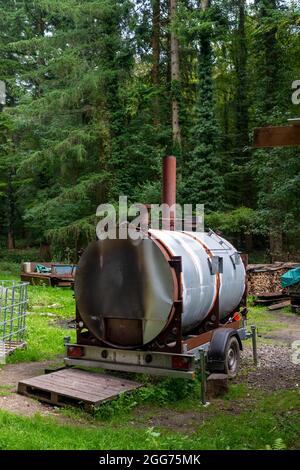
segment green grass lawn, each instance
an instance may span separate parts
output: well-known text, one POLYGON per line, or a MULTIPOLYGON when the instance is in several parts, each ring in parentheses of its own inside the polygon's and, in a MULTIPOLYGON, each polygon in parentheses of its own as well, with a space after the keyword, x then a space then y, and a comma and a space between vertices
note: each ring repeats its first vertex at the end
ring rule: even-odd
MULTIPOLYGON (((284 390, 271 394, 256 390, 249 390, 244 384, 232 384, 229 393, 224 399, 214 401, 205 409, 200 402, 200 386, 198 381, 188 381, 171 379, 155 380, 144 376, 138 378, 145 384, 142 388, 130 395, 124 395, 89 414, 82 410, 71 408, 57 410, 58 418, 37 415, 33 417, 20 416, 0 409, 0 449, 181 449, 244 449, 295 448, 299 447, 299 418, 296 412, 300 403, 298 390, 284 390), (164 421, 156 418, 162 414, 166 416, 181 416, 178 426, 167 426, 164 421), (190 421, 192 415, 192 422, 190 426, 181 425, 190 421)), ((75 340, 75 331, 60 327, 58 321, 73 319, 75 315, 75 305, 72 291, 68 289, 37 287, 29 286, 29 314, 27 320, 27 349, 16 351, 9 359, 9 363, 36 361, 50 359, 54 361, 64 353, 63 336, 70 336, 75 340)), ((258 324, 260 331, 283 328, 286 324, 260 308, 251 308, 249 322, 258 324)), ((0 265, 0 279, 17 279, 16 266, 0 265)), ((0 396, 8 396, 11 391, 4 384, 0 389, 0 396)))
MULTIPOLYGON (((210 409, 200 409, 199 403, 191 399, 190 406, 199 410, 199 425, 195 424, 187 434, 178 427, 178 431, 157 427, 149 427, 146 423, 137 421, 133 415, 119 416, 119 422, 115 419, 103 421, 96 421, 90 424, 80 425, 59 425, 56 420, 37 416, 33 418, 27 418, 0 411, 0 449, 155 449, 164 449, 168 450, 185 449, 246 449, 295 448, 299 443, 299 423, 295 415, 295 409, 299 403, 298 393, 294 391, 289 391, 261 397, 254 406, 245 407, 244 411, 235 413, 225 409, 219 410, 217 406, 212 405, 210 409)), ((153 407, 154 412, 160 412, 157 408, 153 407)), ((174 412, 174 407, 168 411, 174 412)))

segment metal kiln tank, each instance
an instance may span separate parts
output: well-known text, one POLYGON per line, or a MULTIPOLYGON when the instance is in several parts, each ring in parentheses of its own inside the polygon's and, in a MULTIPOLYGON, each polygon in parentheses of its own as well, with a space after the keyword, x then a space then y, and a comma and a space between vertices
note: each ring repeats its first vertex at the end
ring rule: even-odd
POLYGON ((81 259, 75 281, 75 293, 78 310, 86 328, 99 340, 111 346, 134 349, 140 348, 151 343, 167 328, 174 313, 174 303, 180 299, 182 303, 182 332, 185 334, 204 324, 218 301, 220 319, 224 319, 238 307, 245 291, 245 268, 239 254, 231 244, 213 232, 205 233, 168 231, 162 230, 149 230, 145 239, 134 241, 130 239, 97 241, 90 244, 81 259), (182 258, 182 271, 179 283, 172 262, 177 256, 182 258))

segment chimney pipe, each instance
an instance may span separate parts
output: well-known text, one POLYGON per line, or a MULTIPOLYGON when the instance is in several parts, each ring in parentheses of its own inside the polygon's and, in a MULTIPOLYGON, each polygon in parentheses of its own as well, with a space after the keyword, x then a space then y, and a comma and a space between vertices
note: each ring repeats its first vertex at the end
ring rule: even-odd
MULTIPOLYGON (((176 156, 168 156, 164 158, 163 165, 163 203, 169 206, 170 208, 176 204, 176 156)), ((167 214, 163 214, 163 219, 170 219, 170 224, 168 224, 169 220, 162 221, 167 223, 165 225, 163 222, 163 227, 169 225, 171 230, 175 230, 175 222, 176 218, 175 207, 174 210, 168 211, 167 210, 167 214)))

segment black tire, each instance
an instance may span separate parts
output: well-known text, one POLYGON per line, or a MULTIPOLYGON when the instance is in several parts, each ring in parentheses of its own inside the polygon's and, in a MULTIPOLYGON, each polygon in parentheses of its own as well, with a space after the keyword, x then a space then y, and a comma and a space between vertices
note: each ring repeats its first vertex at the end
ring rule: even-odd
POLYGON ((232 379, 236 377, 238 373, 240 365, 240 346, 238 341, 236 337, 234 336, 233 336, 228 339, 225 350, 225 356, 224 373, 227 374, 230 379, 232 379))

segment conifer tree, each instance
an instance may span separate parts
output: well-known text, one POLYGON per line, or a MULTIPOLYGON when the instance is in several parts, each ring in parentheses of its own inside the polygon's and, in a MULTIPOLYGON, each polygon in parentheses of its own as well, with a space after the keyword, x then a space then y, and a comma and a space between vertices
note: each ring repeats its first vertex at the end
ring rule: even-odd
POLYGON ((186 184, 187 192, 185 198, 190 200, 194 204, 205 204, 206 211, 215 210, 220 210, 224 207, 223 186, 224 182, 221 173, 221 161, 219 157, 220 147, 220 133, 216 119, 213 83, 213 59, 212 40, 213 30, 212 25, 213 19, 210 1, 203 1, 201 7, 201 21, 198 44, 199 49, 198 60, 198 79, 199 81, 196 102, 194 110, 194 123, 191 130, 190 143, 191 149, 186 167, 187 169, 186 184))

